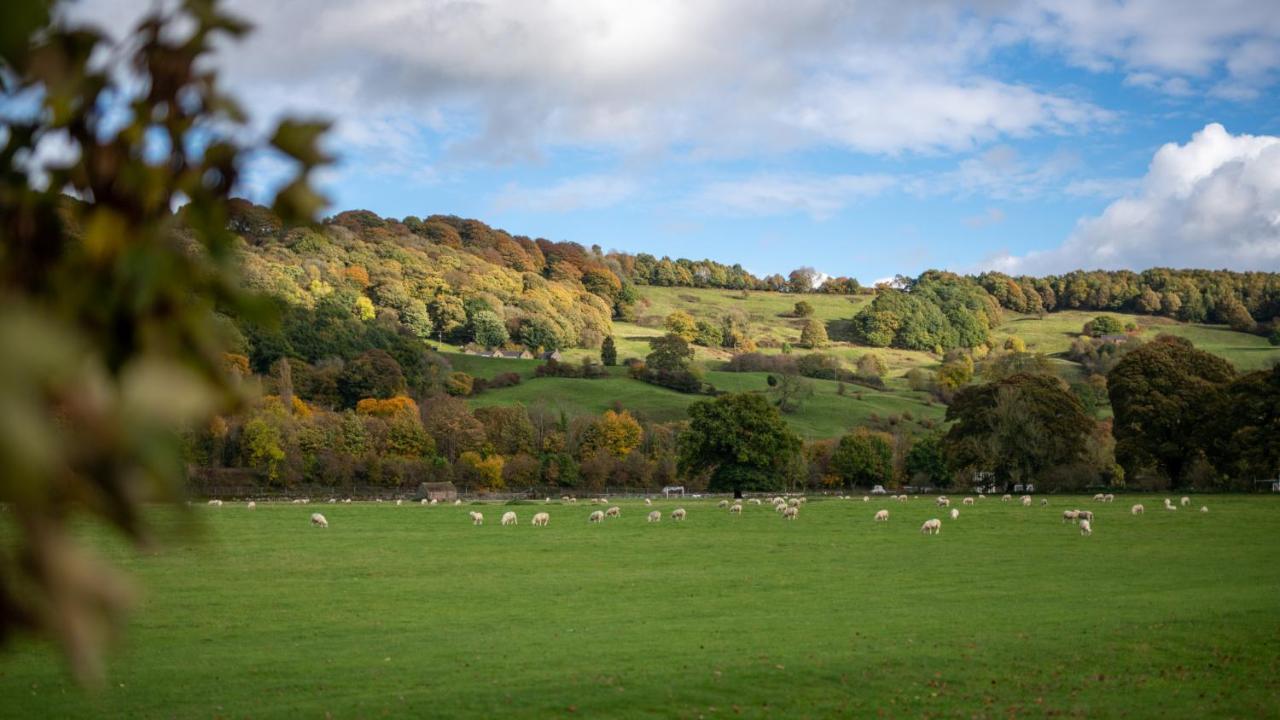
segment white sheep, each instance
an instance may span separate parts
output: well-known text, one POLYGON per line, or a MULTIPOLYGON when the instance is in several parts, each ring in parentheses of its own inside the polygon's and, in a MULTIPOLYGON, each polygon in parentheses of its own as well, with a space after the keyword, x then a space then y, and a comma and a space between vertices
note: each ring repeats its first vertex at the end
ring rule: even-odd
POLYGON ((218 499, 213 499, 208 501, 209 506, 217 507, 221 507, 224 502, 218 499))
POLYGON ((506 511, 501 518, 501 526, 514 525, 518 525, 518 521, 517 514, 513 511, 506 511))
POLYGON ((723 509, 729 506, 729 500, 721 500, 717 505, 718 508, 723 509))
MULTIPOLYGON (((432 506, 434 506, 438 504, 438 499, 436 498, 431 498, 428 504, 432 506)), ((459 503, 454 503, 457 504, 459 503)))
POLYGON ((254 501, 249 501, 246 506, 247 510, 252 510, 256 509, 256 502, 254 501))
POLYGON ((1079 525, 1080 527, 1080 532, 1082 536, 1090 536, 1092 533, 1091 523, 1090 520, 1085 519, 1080 521, 1079 525))
POLYGON ((470 511, 469 515, 472 521, 473 525, 483 525, 484 517, 482 513, 475 511, 470 511))
POLYGON ((323 514, 317 512, 311 514, 310 519, 311 524, 318 527, 328 528, 328 524, 327 520, 323 514))
POLYGON ((1049 504, 1049 502, 1047 498, 1042 498, 1039 504, 1043 507, 1047 507, 1049 504))
POLYGON ((608 508, 605 512, 606 517, 620 518, 620 507, 616 506, 613 506, 608 508))
POLYGON ((960 513, 958 509, 950 509, 950 516, 951 520, 955 520, 959 518, 960 513))
POLYGON ((1032 505, 1032 500, 1030 496, 1025 495, 1021 497, 1021 503, 1024 507, 1028 507, 1032 505))
POLYGON ((784 513, 788 506, 785 503, 775 504, 775 511, 778 513, 784 513))
POLYGON ((327 502, 330 504, 335 504, 337 503, 337 499, 335 498, 329 498, 327 502))
POLYGON ((798 507, 800 504, 800 499, 796 498, 793 498, 788 501, 788 507, 798 507))
POLYGON ((604 513, 598 510, 594 511, 590 514, 588 519, 589 523, 599 523, 603 522, 604 518, 604 513))
POLYGON ((1093 496, 1093 500, 1096 502, 1103 502, 1104 500, 1104 496, 1102 493, 1098 493, 1093 496))
POLYGON ((743 510, 743 506, 740 504, 733 504, 729 509, 730 514, 736 514, 740 515, 743 510))
POLYGON ((343 501, 344 504, 350 504, 352 501, 352 499, 350 498, 345 498, 343 501))
POLYGON ((938 507, 950 507, 950 501, 947 497, 943 496, 939 496, 935 502, 938 507))
POLYGON ((886 509, 881 509, 876 513, 874 517, 874 521, 880 522, 881 521, 887 521, 889 518, 889 511, 886 509))
POLYGON ((1006 494, 1001 497, 1001 501, 1004 502, 1008 502, 1012 499, 1012 495, 1006 494))
POLYGON ((921 527, 921 532, 924 534, 928 534, 935 535, 940 533, 941 527, 941 520, 934 518, 926 521, 921 527))
POLYGON ((570 504, 575 504, 578 502, 577 501, 576 497, 569 497, 568 501, 566 501, 570 504))
POLYGON ((1108 493, 1103 496, 1103 501, 1106 503, 1112 503, 1115 499, 1115 495, 1108 493))
POLYGON ((1077 521, 1079 516, 1079 511, 1075 510, 1065 510, 1062 515, 1063 523, 1070 521, 1077 521))
POLYGON ((1174 505, 1167 505, 1166 504, 1165 509, 1169 511, 1177 511, 1178 507, 1174 505))
POLYGON ((1189 497, 1183 496, 1180 500, 1181 505, 1185 507, 1186 506, 1190 505, 1191 501, 1189 497))
POLYGON ((975 504, 975 501, 973 497, 967 497, 962 499, 962 504, 967 506, 971 506, 975 504))
POLYGON ((644 499, 644 503, 647 507, 652 505, 652 503, 651 499, 647 498, 644 499))
POLYGON ((1140 504, 1134 504, 1131 508, 1131 515, 1140 515, 1145 513, 1144 505, 1140 504))
POLYGON ((401 506, 402 504, 402 499, 396 499, 395 503, 397 507, 401 506))
POLYGON ((536 527, 544 527, 548 526, 550 517, 548 512, 539 512, 532 517, 532 525, 536 527))
POLYGON ((1091 511, 1079 510, 1077 512, 1077 518, 1081 523, 1086 521, 1091 522, 1094 520, 1094 515, 1091 511))
POLYGON ((1209 511, 1210 510, 1206 506, 1202 506, 1199 511, 1199 512, 1204 513, 1208 513, 1209 511))
POLYGON ((685 509, 681 508, 674 509, 671 514, 672 521, 682 521, 686 518, 686 513, 685 509))
POLYGON ((461 506, 462 504, 462 500, 460 499, 456 499, 453 503, 454 506, 461 506))
POLYGON ((751 498, 748 502, 749 504, 760 505, 762 504, 762 501, 758 498, 751 498))
POLYGON ((788 506, 783 513, 783 518, 787 520, 795 520, 798 516, 798 506, 788 506))
POLYGON ((425 506, 429 505, 429 500, 428 500, 424 498, 420 500, 420 505, 425 506))
POLYGON ((660 521, 662 517, 662 513, 658 510, 654 510, 649 512, 647 518, 647 523, 656 523, 660 521))
POLYGON ((869 502, 869 496, 864 495, 862 499, 862 500, 864 503, 869 502))

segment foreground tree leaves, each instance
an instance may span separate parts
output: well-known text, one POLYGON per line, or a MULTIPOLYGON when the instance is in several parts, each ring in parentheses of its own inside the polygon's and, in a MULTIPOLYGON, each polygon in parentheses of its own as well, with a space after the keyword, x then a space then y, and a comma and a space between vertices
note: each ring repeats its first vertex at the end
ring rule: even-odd
MULTIPOLYGON (((228 204, 245 156, 245 118, 233 100, 221 94, 204 59, 220 36, 236 38, 248 29, 211 0, 189 0, 174 11, 152 13, 117 47, 96 30, 57 24, 56 3, 16 0, 0 7, 0 107, 4 108, 0 153, 0 414, 0 499, 14 530, 0 549, 0 642, 22 629, 57 640, 78 680, 93 681, 102 678, 102 651, 133 595, 124 577, 75 541, 68 527, 79 514, 98 518, 139 544, 149 540, 144 502, 179 500, 185 477, 179 430, 237 407, 240 389, 227 369, 214 309, 259 318, 265 306, 237 289, 228 204)), ((308 222, 324 202, 306 183, 310 169, 329 160, 317 147, 324 124, 285 121, 270 142, 298 164, 273 207, 286 223, 308 222)))

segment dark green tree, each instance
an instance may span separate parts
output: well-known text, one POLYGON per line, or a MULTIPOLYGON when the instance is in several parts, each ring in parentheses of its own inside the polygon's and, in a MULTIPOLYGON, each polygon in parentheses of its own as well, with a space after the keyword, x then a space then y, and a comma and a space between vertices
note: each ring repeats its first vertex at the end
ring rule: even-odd
POLYGON ((925 483, 944 488, 950 486, 952 477, 946 462, 942 447, 942 433, 931 432, 915 438, 905 458, 905 469, 909 477, 916 483, 925 483))
POLYGON ((617 351, 615 341, 613 336, 607 336, 604 340, 601 347, 601 363, 606 366, 616 366, 617 362, 617 351))
POLYGON ((687 370, 694 357, 694 351, 688 342, 676 334, 669 333, 661 337, 655 338, 650 341, 651 352, 646 358, 647 367, 654 370, 672 372, 687 370))
POLYGON ((760 394, 738 393, 692 403, 689 408, 690 423, 679 439, 679 470, 686 476, 709 472, 712 491, 775 490, 783 487, 783 471, 800 452, 801 440, 784 422, 778 410, 760 394))
POLYGON ((1000 480, 1018 482, 1042 482, 1041 474, 1048 469, 1080 462, 1095 422, 1085 414, 1079 402, 1057 378, 1041 375, 1016 374, 993 383, 967 387, 959 391, 947 411, 946 420, 954 423, 943 440, 943 449, 949 466, 956 469, 994 472, 1000 480))
POLYGON ((865 428, 858 428, 841 438, 832 456, 831 465, 848 486, 861 485, 866 486, 888 484, 893 476, 893 451, 892 438, 884 433, 870 431, 865 428))
POLYGON ((1162 473, 1176 485, 1182 485, 1184 472, 1203 451, 1209 425, 1216 422, 1209 411, 1218 402, 1225 387, 1236 376, 1233 366, 1222 358, 1196 349, 1189 340, 1162 334, 1155 340, 1125 355, 1107 376, 1108 392, 1114 414, 1113 432, 1116 440, 1116 458, 1130 479, 1149 469, 1162 473))
POLYGON ((338 388, 345 406, 352 407, 362 398, 388 398, 405 392, 406 384, 400 366, 391 355, 381 349, 374 349, 365 352, 347 364, 338 380, 338 388))
POLYGON ((811 317, 814 313, 814 307, 807 301, 802 300, 795 303, 793 313, 795 317, 804 318, 811 317))

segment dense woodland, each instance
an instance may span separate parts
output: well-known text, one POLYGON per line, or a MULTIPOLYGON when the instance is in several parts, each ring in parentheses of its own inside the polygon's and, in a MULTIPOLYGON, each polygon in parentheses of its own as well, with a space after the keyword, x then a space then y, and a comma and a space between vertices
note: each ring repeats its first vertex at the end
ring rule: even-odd
MULTIPOLYGON (((1280 286, 1276 274, 1193 271, 1097 272, 1045 278, 969 277, 934 271, 869 290, 836 279, 817 289, 870 292, 873 300, 851 318, 852 334, 863 345, 936 352, 937 369, 908 373, 910 385, 949 405, 946 427, 906 416, 888 417, 839 438, 802 442, 780 420, 809 394, 805 377, 882 387, 885 364, 872 352, 851 369, 821 350, 828 342, 822 322, 805 323, 800 352, 761 354, 744 325, 672 313, 644 358, 618 358, 611 320, 633 318, 646 284, 810 292, 814 273, 802 267, 787 278, 755 278, 737 266, 628 254, 507 234, 474 220, 443 216, 388 220, 364 211, 340 213, 317 227, 287 227, 264 208, 237 202, 230 225, 245 241, 239 252, 246 281, 277 305, 273 323, 231 313, 222 316, 228 340, 227 370, 262 398, 254 407, 188 433, 188 454, 196 479, 211 488, 233 481, 279 490, 301 483, 405 491, 422 481, 447 479, 474 491, 517 491, 528 488, 651 488, 674 482, 715 489, 927 485, 948 486, 985 470, 1008 482, 1035 479, 1047 488, 1116 487, 1129 483, 1220 486, 1266 473, 1277 461, 1273 451, 1252 447, 1275 426, 1275 407, 1262 402, 1251 416, 1226 402, 1249 391, 1273 398, 1279 370, 1240 377, 1217 357, 1205 376, 1186 376, 1186 362, 1158 365, 1156 374, 1131 369, 1157 352, 1198 353, 1174 341, 1114 343, 1103 338, 1126 329, 1106 315, 1085 326, 1067 357, 1085 368, 1085 381, 1061 380, 1044 356, 1026 352, 1016 338, 997 348, 990 334, 1005 312, 1044 313, 1062 308, 1122 310, 1228 323, 1240 330, 1272 333, 1280 286), (600 348, 600 362, 544 362, 536 375, 592 380, 607 366, 626 363, 631 378, 709 397, 691 407, 689 422, 654 422, 621 406, 601 416, 569 417, 544 405, 470 408, 465 398, 530 380, 511 372, 480 379, 451 368, 434 343, 550 350, 571 347, 600 348), (770 390, 749 401, 722 395, 704 382, 692 344, 728 349, 727 370, 770 373, 770 390), (1176 407, 1184 422, 1156 440, 1150 409, 1132 388, 1165 381, 1177 371, 1172 390, 1195 386, 1195 394, 1158 411, 1164 421, 1176 407), (1222 426, 1183 443, 1181 433, 1213 411, 1222 426), (1099 409, 1110 403, 1116 419, 1097 420, 1099 409)), ((802 321, 811 310, 801 299, 794 312, 802 321)))

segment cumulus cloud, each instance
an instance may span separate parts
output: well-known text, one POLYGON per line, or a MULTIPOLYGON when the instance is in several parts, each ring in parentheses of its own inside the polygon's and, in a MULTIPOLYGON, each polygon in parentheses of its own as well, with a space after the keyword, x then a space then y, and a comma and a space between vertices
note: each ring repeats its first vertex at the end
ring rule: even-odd
POLYGON ((1136 191, 1110 204, 1099 216, 1081 220, 1071 237, 1059 248, 1018 257, 1007 256, 991 260, 988 266, 1008 272, 1036 274, 1067 271, 1078 268, 1141 269, 1158 266, 1269 270, 1280 270, 1280 136, 1232 135, 1220 124, 1209 124, 1184 144, 1169 143, 1158 150, 1136 191))
POLYGON ((704 211, 733 215, 752 216, 783 215, 801 213, 818 220, 828 219, 859 199, 876 195, 895 183, 894 177, 878 174, 842 175, 759 174, 748 178, 713 182, 704 187, 693 200, 697 208, 704 211))
MULTIPOLYGON (((850 4, 841 0, 726 0, 581 3, 577 0, 493 1, 417 0, 270 2, 231 0, 229 7, 253 21, 259 30, 219 59, 233 87, 260 113, 319 112, 337 117, 340 130, 356 138, 376 135, 368 126, 411 117, 432 127, 454 162, 537 160, 559 147, 600 148, 638 154, 673 152, 730 156, 832 146, 875 154, 967 150, 1000 138, 1077 131, 1108 120, 1109 114, 1088 102, 1044 88, 1005 82, 983 69, 991 49, 1012 40, 982 2, 974 10, 943 2, 850 4)), ((94 0, 72 5, 72 13, 120 30, 151 4, 151 0, 94 0)))
POLYGON ((527 187, 516 184, 509 184, 494 198, 493 205, 499 211, 518 210, 559 213, 582 209, 596 209, 612 206, 632 196, 637 188, 633 181, 623 177, 604 175, 589 175, 564 179, 551 185, 540 187, 527 187))

